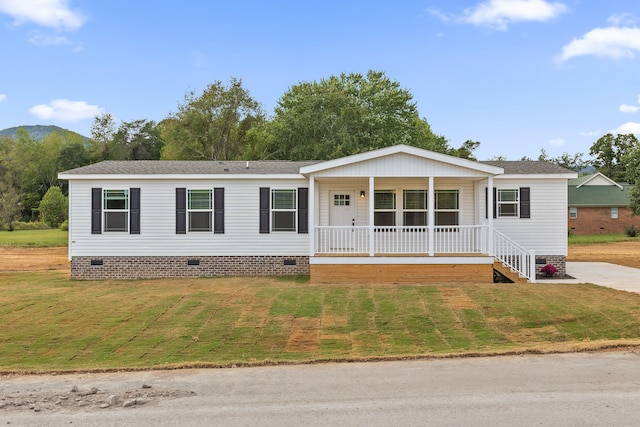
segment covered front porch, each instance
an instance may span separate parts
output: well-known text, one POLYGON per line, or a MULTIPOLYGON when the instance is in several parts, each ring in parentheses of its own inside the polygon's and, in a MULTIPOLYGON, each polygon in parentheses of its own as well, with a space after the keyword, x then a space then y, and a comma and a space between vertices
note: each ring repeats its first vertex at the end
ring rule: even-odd
POLYGON ((308 213, 311 275, 312 281, 416 281, 423 282, 440 280, 493 281, 493 260, 497 259, 531 278, 530 270, 535 271, 535 258, 532 253, 520 247, 495 229, 490 207, 494 205, 494 177, 503 173, 502 169, 472 161, 404 146, 396 146, 385 149, 303 167, 300 172, 309 178, 308 213))

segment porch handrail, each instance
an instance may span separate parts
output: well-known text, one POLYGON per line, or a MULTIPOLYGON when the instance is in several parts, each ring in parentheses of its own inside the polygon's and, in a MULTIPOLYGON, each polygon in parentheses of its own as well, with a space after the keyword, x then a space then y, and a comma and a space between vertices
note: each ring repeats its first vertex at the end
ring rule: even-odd
POLYGON ((494 229, 493 248, 494 257, 499 261, 521 275, 527 278, 531 283, 535 283, 536 279, 535 258, 535 251, 527 249, 511 239, 498 230, 494 229))
POLYGON ((315 226, 314 244, 315 253, 322 254, 430 254, 489 254, 488 226, 484 225, 464 225, 462 226, 396 226, 315 226), (428 239, 431 232, 435 235, 433 239, 428 239), (433 247, 429 247, 432 240, 433 247))
POLYGON ((364 254, 369 252, 369 226, 315 226, 315 252, 319 254, 364 254))

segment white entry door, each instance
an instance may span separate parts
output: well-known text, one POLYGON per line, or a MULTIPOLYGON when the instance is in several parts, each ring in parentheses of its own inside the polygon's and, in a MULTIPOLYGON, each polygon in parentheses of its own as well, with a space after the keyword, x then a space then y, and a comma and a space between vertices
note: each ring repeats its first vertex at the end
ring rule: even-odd
MULTIPOLYGON (((351 227, 355 226, 355 191, 330 191, 329 225, 333 227, 351 227)), ((331 230, 330 245, 332 249, 353 249, 355 236, 353 228, 337 228, 331 230)))

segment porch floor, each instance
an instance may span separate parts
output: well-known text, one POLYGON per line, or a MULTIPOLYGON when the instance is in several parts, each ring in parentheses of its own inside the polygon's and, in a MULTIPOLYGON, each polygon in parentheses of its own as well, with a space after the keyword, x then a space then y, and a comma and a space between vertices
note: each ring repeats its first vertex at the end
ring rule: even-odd
POLYGON ((348 256, 319 256, 309 258, 311 283, 423 283, 472 282, 493 283, 493 257, 473 254, 430 256, 426 254, 422 256, 413 254, 410 256, 400 255, 354 256, 354 254, 345 254, 348 256))

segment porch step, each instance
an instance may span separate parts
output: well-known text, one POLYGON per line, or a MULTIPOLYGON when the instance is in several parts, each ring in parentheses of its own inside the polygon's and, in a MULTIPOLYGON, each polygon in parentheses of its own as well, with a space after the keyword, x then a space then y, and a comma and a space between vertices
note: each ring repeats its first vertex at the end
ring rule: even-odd
POLYGON ((525 277, 520 275, 518 272, 514 271, 509 267, 505 265, 501 262, 496 260, 493 265, 493 268, 501 274, 506 277, 513 282, 519 284, 526 284, 531 282, 525 277))

